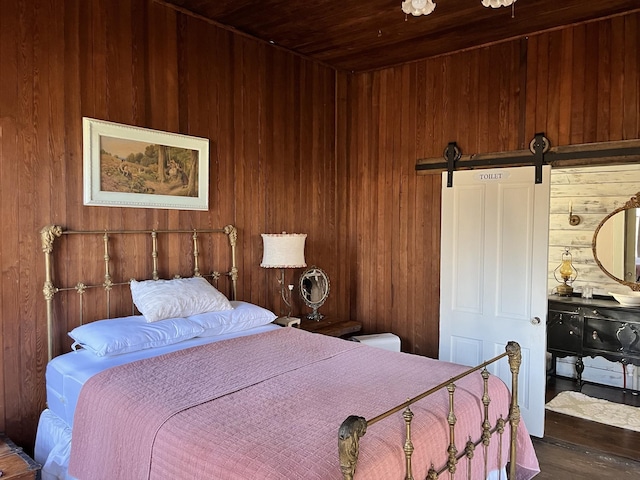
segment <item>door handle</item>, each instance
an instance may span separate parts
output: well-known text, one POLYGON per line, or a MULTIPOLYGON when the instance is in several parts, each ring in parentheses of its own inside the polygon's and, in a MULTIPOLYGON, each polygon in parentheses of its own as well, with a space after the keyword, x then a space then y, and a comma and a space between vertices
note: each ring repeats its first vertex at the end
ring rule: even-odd
POLYGON ((535 325, 539 325, 541 323, 541 319, 539 317, 535 317, 531 319, 531 324, 535 325))

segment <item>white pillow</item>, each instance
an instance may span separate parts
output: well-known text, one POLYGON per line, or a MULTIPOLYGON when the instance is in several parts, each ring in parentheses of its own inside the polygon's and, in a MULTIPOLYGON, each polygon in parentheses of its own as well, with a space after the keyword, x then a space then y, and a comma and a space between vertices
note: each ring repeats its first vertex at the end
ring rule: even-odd
POLYGON ((205 331, 200 325, 185 318, 173 318, 149 323, 142 315, 95 321, 75 328, 68 334, 75 342, 74 349, 77 344, 99 356, 111 356, 156 347, 172 344, 195 337, 205 331))
POLYGON ((231 301, 233 309, 229 311, 215 312, 211 312, 190 316, 187 318, 203 327, 204 332, 198 335, 200 337, 206 337, 241 331, 255 327, 271 323, 277 317, 274 313, 266 309, 250 303, 238 301, 231 301))
POLYGON ((152 322, 168 318, 185 317, 206 312, 229 310, 233 308, 226 297, 202 277, 191 277, 168 280, 149 280, 139 282, 131 279, 131 291, 133 302, 148 322, 152 322))

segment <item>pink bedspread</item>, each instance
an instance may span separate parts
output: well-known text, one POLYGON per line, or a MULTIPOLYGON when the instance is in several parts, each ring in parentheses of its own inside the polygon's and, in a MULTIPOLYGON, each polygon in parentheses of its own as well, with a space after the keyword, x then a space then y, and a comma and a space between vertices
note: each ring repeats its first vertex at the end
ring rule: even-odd
MULTIPOLYGON (((91 378, 82 389, 75 415, 69 473, 82 480, 117 479, 316 479, 320 480, 341 479, 338 456, 337 433, 341 422, 350 414, 371 418, 465 369, 460 366, 413 355, 396 353, 291 328, 283 328, 271 332, 209 344, 109 369, 91 378)), ((404 440, 404 422, 400 413, 371 426, 361 441, 356 479, 404 479, 402 447, 404 440)), ((446 391, 414 405, 414 476, 423 479, 430 464, 443 465, 448 438, 446 391)), ((482 387, 479 373, 456 384, 456 438, 460 452, 468 436, 479 437, 482 387)), ((538 462, 525 426, 521 423, 518 436, 518 479, 529 479, 538 472, 538 462)), ((491 377, 491 421, 493 426, 499 410, 506 413, 510 395, 501 380, 491 377)), ((493 440, 488 458, 490 471, 507 462, 509 433, 504 434, 501 463, 498 465, 498 439, 493 440)), ((473 478, 484 478, 480 446, 475 455, 473 478)), ((466 463, 460 462, 456 478, 466 478, 466 463)))

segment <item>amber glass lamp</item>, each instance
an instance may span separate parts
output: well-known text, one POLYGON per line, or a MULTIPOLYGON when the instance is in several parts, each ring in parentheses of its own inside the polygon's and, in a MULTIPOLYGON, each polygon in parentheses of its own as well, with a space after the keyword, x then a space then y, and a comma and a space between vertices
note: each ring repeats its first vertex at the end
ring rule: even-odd
POLYGON ((562 255, 562 261, 554 271, 554 277, 560 284, 557 288, 557 293, 562 296, 571 296, 573 292, 572 284, 576 280, 578 273, 574 266, 572 264, 572 256, 569 251, 569 247, 565 247, 565 250, 562 255))

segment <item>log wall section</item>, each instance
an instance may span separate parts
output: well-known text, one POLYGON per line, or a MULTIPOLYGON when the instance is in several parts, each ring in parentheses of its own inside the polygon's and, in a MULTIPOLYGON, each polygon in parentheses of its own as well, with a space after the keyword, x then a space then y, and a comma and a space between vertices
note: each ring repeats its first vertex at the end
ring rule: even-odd
MULTIPOLYGON (((415 175, 415 160, 440 155, 448 142, 455 140, 465 153, 524 149, 535 132, 543 131, 557 145, 640 138, 640 43, 637 13, 469 51, 357 75, 338 72, 264 43, 231 32, 149 0, 36 0, 0 3, 0 206, 4 225, 0 249, 0 429, 25 448, 33 444, 37 419, 45 403, 46 323, 42 295, 43 263, 38 230, 51 222, 72 229, 217 227, 230 223, 237 225, 241 244, 239 298, 279 310, 274 272, 259 268, 262 251, 260 232, 307 232, 307 261, 328 271, 332 293, 322 313, 361 320, 365 333, 391 331, 401 336, 404 350, 437 357, 439 284, 440 178, 436 175, 415 175), (210 138, 210 210, 206 212, 82 206, 82 116, 210 138)), ((179 268, 185 257, 176 244, 175 266, 179 268)))

